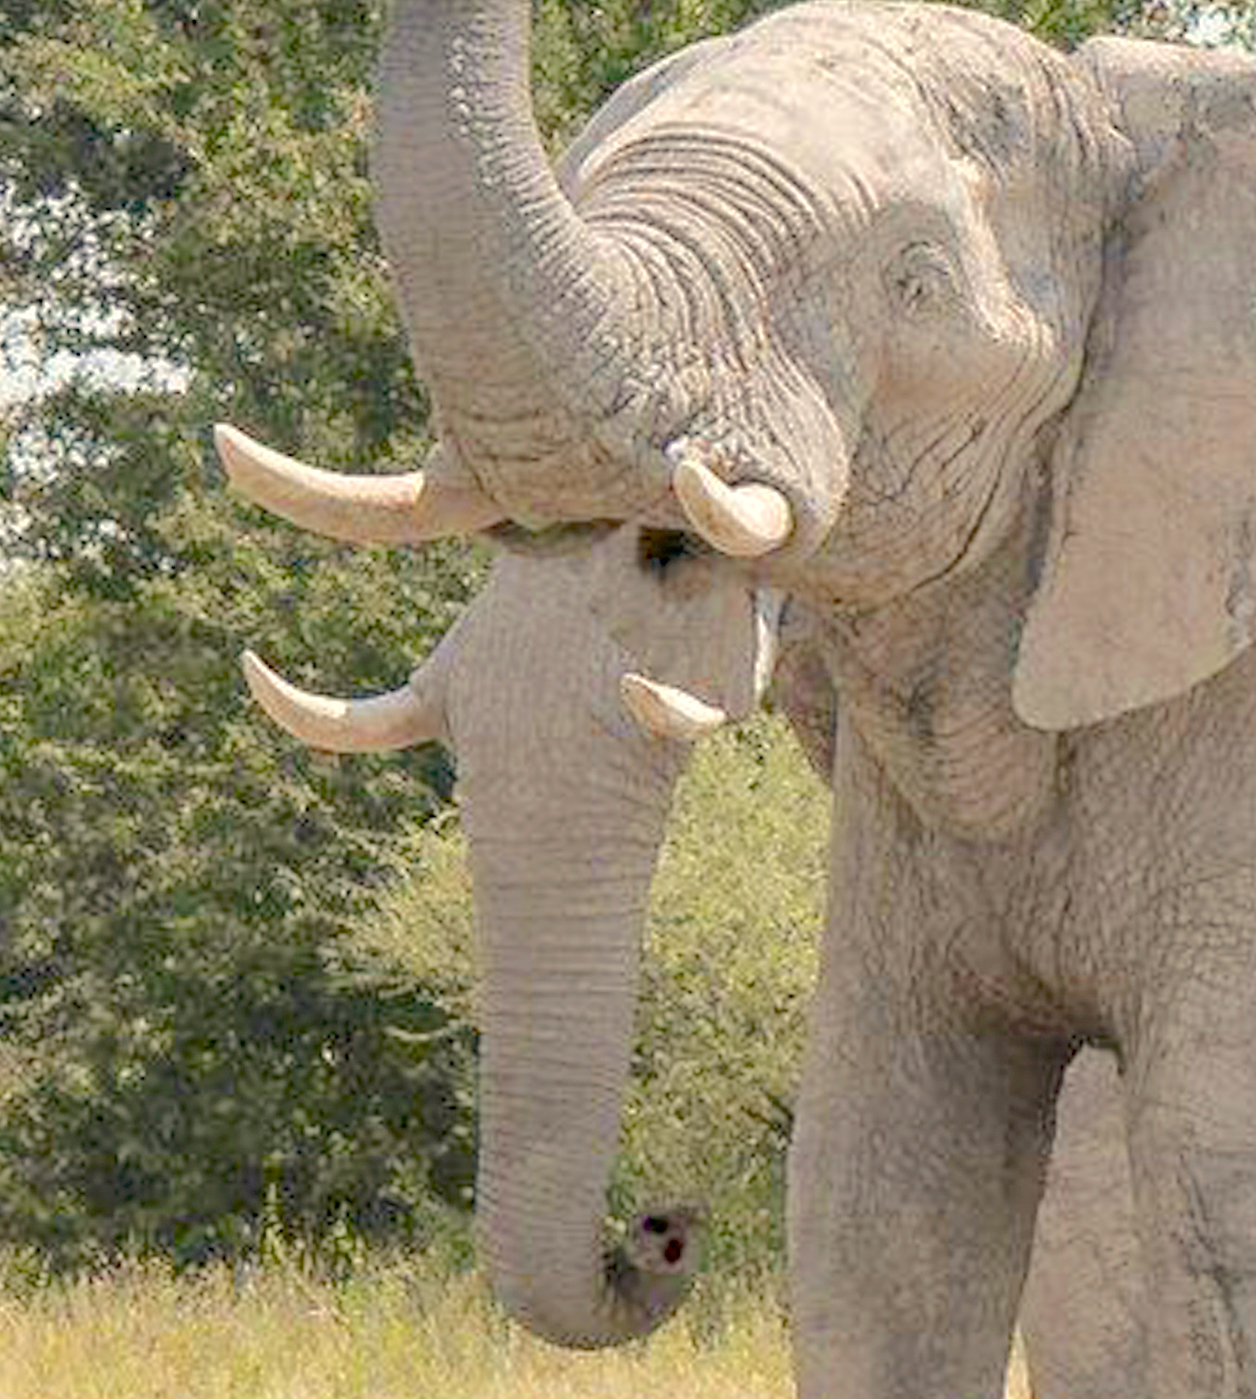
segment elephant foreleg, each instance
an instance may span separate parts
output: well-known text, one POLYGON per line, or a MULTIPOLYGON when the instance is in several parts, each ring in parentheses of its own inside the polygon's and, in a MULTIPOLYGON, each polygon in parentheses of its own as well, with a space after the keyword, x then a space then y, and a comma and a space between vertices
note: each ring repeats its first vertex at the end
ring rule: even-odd
POLYGON ((1064 1055, 1000 1036, 916 1030, 876 1023, 847 997, 816 1017, 790 1170, 790 1247, 799 1395, 805 1399, 1002 1399, 1013 1325, 1027 1264, 1064 1055))
POLYGON ((1148 1393, 1140 1320, 1145 1286, 1135 1226, 1121 1087, 1114 1055, 1086 1049, 1069 1068, 1060 1101, 1055 1142, 1044 1199, 1038 1215, 1031 1266, 1021 1311, 1033 1384, 1033 1399, 1119 1399, 1148 1393))
POLYGON ((1178 989, 1174 1005, 1153 1009, 1131 1055, 1125 1078, 1130 1157, 1141 1244, 1148 1277, 1145 1300, 1149 1380, 1146 1391, 1152 1399, 1252 1399, 1256 1394, 1256 1117, 1256 1048, 1250 1027, 1256 1022, 1256 964, 1241 943, 1243 966, 1178 989))

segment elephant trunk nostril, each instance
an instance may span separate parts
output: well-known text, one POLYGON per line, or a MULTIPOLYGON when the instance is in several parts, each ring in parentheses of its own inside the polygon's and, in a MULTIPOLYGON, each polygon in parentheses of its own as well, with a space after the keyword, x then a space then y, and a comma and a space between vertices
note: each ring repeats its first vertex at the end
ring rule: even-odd
POLYGON ((692 1273, 696 1251, 690 1245, 700 1239, 703 1227, 703 1211, 681 1206, 668 1211, 654 1212, 639 1216, 629 1229, 624 1248, 628 1261, 642 1273, 657 1275, 679 1275, 692 1273))

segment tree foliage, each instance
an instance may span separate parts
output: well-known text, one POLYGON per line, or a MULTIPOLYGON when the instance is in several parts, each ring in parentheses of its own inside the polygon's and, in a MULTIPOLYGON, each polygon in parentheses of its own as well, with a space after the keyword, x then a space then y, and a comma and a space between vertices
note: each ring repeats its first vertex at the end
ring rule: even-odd
MULTIPOLYGON (((466 548, 353 552, 313 540, 229 499, 209 446, 208 424, 224 418, 324 466, 386 471, 411 466, 426 445, 426 401, 403 344, 371 220, 365 149, 369 79, 381 14, 373 0, 0 0, 0 538, 11 564, 0 584, 0 1018, 7 1085, 0 1094, 0 1235, 64 1251, 137 1239, 192 1257, 246 1246, 267 1209, 293 1230, 413 1228, 429 1196, 464 1202, 472 1155, 467 1097, 471 1038, 460 1000, 431 967, 420 977, 397 951, 363 954, 351 934, 386 897, 415 822, 444 807, 451 773, 436 751, 330 765, 296 751, 245 707, 234 658, 254 643, 299 681, 338 691, 397 684, 470 596, 483 561, 466 548), (19 394, 4 388, 24 358, 44 376, 19 394)), ((770 0, 535 0, 537 105, 545 135, 557 147, 620 81, 658 55, 775 7, 770 0)), ((987 8, 1065 46, 1099 30, 1252 39, 1254 0, 1195 7, 1150 0, 986 0, 987 8)), ((683 1103, 706 1070, 684 1081, 668 1043, 736 1075, 741 1020, 692 1036, 703 956, 696 921, 673 940, 649 991, 668 1029, 643 1039, 642 1069, 683 1103)))
POLYGON ((235 658, 247 641, 311 684, 349 691, 395 685, 457 614, 482 566, 465 548, 356 553, 307 538, 229 500, 208 447, 207 425, 224 417, 336 466, 392 467, 423 450, 426 411, 388 302, 370 221, 362 152, 374 12, 345 5, 96 3, 15 6, 0 11, 0 272, 5 296, 47 366, 68 353, 79 367, 61 386, 7 407, 7 552, 30 567, 19 588, 39 594, 21 643, 14 618, 1 677, 4 779, 0 797, 0 1022, 23 1069, 0 1122, 0 1236, 75 1253, 128 1240, 194 1257, 247 1245, 267 1209, 293 1230, 410 1228, 431 1193, 465 1205, 473 1159, 467 1087, 471 1040, 424 988, 345 955, 339 944, 388 876, 399 831, 448 799, 449 766, 436 751, 329 766, 300 754, 246 711, 235 658), (130 367, 137 382, 123 393, 112 379, 130 367))
MULTIPOLYGON (((423 985, 344 950, 344 932, 371 908, 405 824, 436 806, 437 796, 406 763, 356 759, 331 767, 295 750, 243 712, 232 656, 245 629, 298 659, 281 633, 307 597, 331 653, 371 666, 372 614, 392 610, 392 571, 366 566, 354 585, 361 616, 342 616, 324 591, 334 579, 291 550, 265 550, 239 536, 229 543, 204 519, 196 531, 208 552, 190 588, 185 575, 146 580, 127 601, 53 593, 45 575, 30 575, 24 618, 10 615, 0 679, 0 918, 0 1024, 24 1065, 0 1113, 0 1238, 37 1244, 69 1259, 123 1244, 166 1247, 185 1260, 250 1245, 267 1210, 282 1226, 318 1237, 345 1226, 362 1233, 418 1228, 431 1194, 465 1207, 471 1179, 470 1035, 423 985)), ((405 593, 426 627, 434 625, 443 605, 410 588, 405 593)), ((385 623, 383 643, 400 641, 385 623)), ((180 521, 192 533, 197 511, 180 521)))

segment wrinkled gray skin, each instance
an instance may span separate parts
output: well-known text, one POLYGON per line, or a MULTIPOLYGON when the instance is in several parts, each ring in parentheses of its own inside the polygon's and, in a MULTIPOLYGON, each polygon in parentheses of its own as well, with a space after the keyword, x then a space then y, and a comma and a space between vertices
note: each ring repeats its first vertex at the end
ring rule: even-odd
POLYGON ((808 640, 781 662, 786 706, 831 769, 834 798, 831 903, 790 1167, 791 1307, 801 1399, 990 1399, 999 1393, 1044 1183, 1061 1078, 1080 1045, 1099 1046, 1121 1066, 1119 1082, 1107 1138, 1082 1130, 1059 1163, 1064 1216, 1044 1213, 1044 1280, 1025 1300, 1042 1393, 1188 1399, 1256 1394, 1256 677, 1250 644, 1256 611, 1256 69, 1245 61, 1106 40, 1065 59, 995 20, 936 7, 804 4, 661 64, 613 97, 551 178, 528 113, 527 0, 398 0, 382 59, 375 173, 380 227, 418 360, 435 397, 449 483, 476 484, 526 528, 611 519, 623 529, 506 567, 445 652, 447 726, 458 756, 486 959, 480 1224, 485 1261, 506 1304, 546 1337, 588 1347, 645 1333, 674 1305, 691 1261, 693 1216, 668 1210, 635 1222, 623 1247, 604 1253, 602 1207, 628 1058, 639 917, 681 750, 633 730, 618 703, 615 671, 628 665, 737 711, 744 691, 750 591, 766 583, 787 593, 808 640), (789 542, 752 562, 698 550, 670 487, 667 446, 697 439, 726 480, 771 482, 794 509, 789 542), (1128 1266, 1142 1340, 1097 1269, 1080 1267, 1066 1335, 1049 1299, 1070 1288, 1078 1248, 1128 1266), (1104 1209, 1117 1131, 1129 1156, 1138 1257, 1104 1209), (499 624, 494 610, 535 595, 535 631, 499 624))
POLYGON ((1122 1086, 1113 1054, 1086 1049, 1071 1064, 1061 1097, 1047 1188, 1038 1214, 1030 1273, 1021 1305, 1021 1322, 1032 1356, 1034 1394, 1040 1399, 1100 1399, 1148 1392, 1139 1320, 1147 1278, 1140 1257, 1122 1110, 1122 1086))
POLYGON ((741 645, 743 586, 733 580, 711 583, 709 557, 651 562, 634 526, 625 526, 587 549, 559 555, 506 555, 496 560, 488 585, 440 647, 419 683, 440 690, 444 738, 458 756, 458 796, 467 832, 484 978, 481 997, 480 1148, 477 1212, 481 1252, 503 1302, 537 1331, 565 1343, 588 1346, 626 1340, 660 1322, 682 1294, 693 1263, 690 1245, 696 1219, 684 1209, 661 1210, 635 1221, 610 1264, 614 1286, 604 1282, 603 1202, 629 1066, 641 928, 672 789, 688 755, 687 746, 645 735, 620 702, 620 681, 639 661, 607 627, 608 611, 620 622, 647 614, 654 629, 647 648, 652 670, 680 682, 729 673, 741 645), (635 1261, 653 1264, 645 1273, 628 1266, 635 1261))

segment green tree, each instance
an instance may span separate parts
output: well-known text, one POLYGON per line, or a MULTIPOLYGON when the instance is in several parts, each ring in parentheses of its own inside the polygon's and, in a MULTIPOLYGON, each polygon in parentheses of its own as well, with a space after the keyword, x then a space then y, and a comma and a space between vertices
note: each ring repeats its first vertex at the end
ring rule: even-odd
MULTIPOLYGON (((264 1217, 316 1239, 347 1225, 356 1233, 421 1229, 430 1197, 466 1207, 473 1163, 470 1092, 472 1036, 421 983, 345 950, 344 933, 374 905, 405 825, 440 800, 413 760, 350 759, 333 766, 295 750, 244 711, 232 657, 247 630, 297 665, 302 644, 282 637, 307 600, 324 648, 350 671, 383 663, 373 652, 398 648, 396 580, 382 557, 357 563, 354 618, 334 612, 335 568, 318 569, 308 554, 224 533, 216 517, 190 504, 177 523, 207 551, 199 568, 143 581, 125 601, 56 592, 49 571, 26 576, 25 645, 11 606, 0 679, 0 1023, 25 1066, 0 1115, 0 1238, 35 1243, 69 1259, 124 1243, 165 1247, 185 1259, 252 1246, 264 1217)), ((426 629, 436 629, 444 608, 412 587, 402 590, 426 629)))
POLYGON ((428 1194, 465 1204, 470 1176, 469 1037, 421 987, 343 954, 339 942, 387 877, 398 832, 448 797, 449 767, 436 751, 329 766, 299 754, 246 711, 235 659, 247 639, 311 682, 347 690, 396 685, 457 613, 481 567, 465 548, 359 553, 311 540, 227 499, 208 448, 206 425, 225 416, 334 465, 394 466, 424 449, 425 408, 389 305, 369 221, 361 144, 374 14, 348 6, 110 3, 14 6, 0 12, 0 272, 8 305, 25 316, 45 365, 68 353, 80 367, 59 389, 6 409, 7 551, 32 567, 21 586, 39 590, 34 629, 6 650, 0 803, 0 1004, 24 1072, 0 1123, 0 1235, 74 1252, 127 1239, 194 1256, 248 1245, 267 1210, 287 1227, 317 1234, 344 1222, 365 1231, 412 1226, 428 1194), (95 369, 100 354, 126 355, 139 383, 125 392, 95 369))

